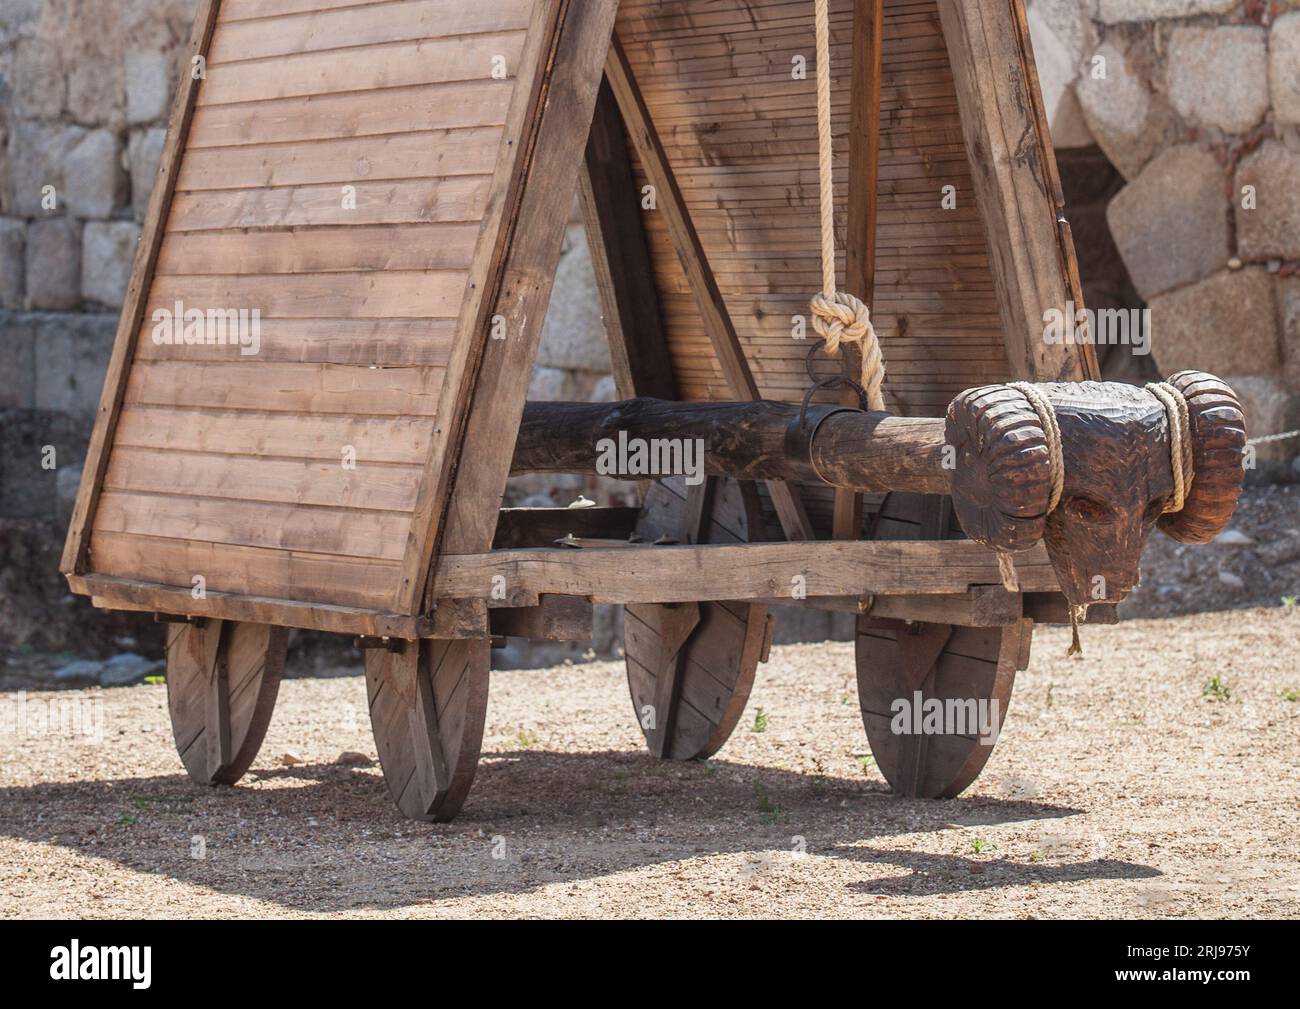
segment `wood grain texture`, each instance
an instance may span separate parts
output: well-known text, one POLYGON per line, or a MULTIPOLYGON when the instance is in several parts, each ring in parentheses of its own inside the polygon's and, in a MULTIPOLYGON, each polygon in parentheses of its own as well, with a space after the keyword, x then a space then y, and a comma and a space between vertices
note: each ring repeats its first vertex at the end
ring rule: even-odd
POLYGON ((185 769, 193 780, 203 785, 234 785, 255 760, 269 725, 284 668, 288 634, 287 629, 260 624, 206 620, 196 624, 169 624, 167 638, 167 684, 168 704, 175 743, 185 769))

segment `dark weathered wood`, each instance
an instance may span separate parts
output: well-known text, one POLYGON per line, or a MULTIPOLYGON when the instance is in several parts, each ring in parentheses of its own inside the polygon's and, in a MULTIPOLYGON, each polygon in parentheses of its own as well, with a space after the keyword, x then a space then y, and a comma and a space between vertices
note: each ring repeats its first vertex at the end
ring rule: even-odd
POLYGON ((131 281, 126 292, 92 435, 86 453, 81 480, 60 565, 62 574, 81 574, 84 570, 91 528, 126 387, 137 337, 143 320, 177 178, 180 156, 184 149, 201 81, 191 73, 192 58, 206 54, 216 23, 219 0, 202 0, 196 13, 183 76, 175 92, 165 142, 135 256, 131 281))
POLYGON ((614 379, 621 398, 648 396, 671 400, 677 396, 642 218, 641 199, 628 156, 623 121, 608 81, 603 81, 599 92, 585 156, 586 166, 581 181, 582 204, 591 259, 599 293, 614 379))
POLYGON ((975 779, 991 754, 1007 710, 1025 630, 1024 621, 1007 627, 966 627, 865 618, 859 621, 856 652, 860 706, 872 753, 878 767, 897 794, 929 798, 956 796, 975 779), (950 702, 977 716, 963 725, 949 723, 936 732, 914 732, 910 719, 894 720, 916 708, 919 700, 923 712, 926 701, 950 702), (985 725, 991 730, 985 737, 978 734, 985 725), (942 731, 955 728, 968 731, 942 731))
MULTIPOLYGON (((629 688, 637 718, 652 753, 664 759, 699 759, 713 754, 724 744, 744 711, 768 629, 768 611, 765 605, 707 601, 663 605, 637 604, 626 606, 624 644, 629 688)), ((671 535, 687 543, 744 543, 762 529, 761 505, 754 485, 720 478, 688 489, 675 479, 651 485, 638 532, 647 542, 671 535)))
MULTIPOLYGON (((640 162, 656 189, 658 209, 664 214, 668 232, 698 307, 716 359, 733 395, 740 399, 758 400, 760 393, 674 173, 617 36, 611 44, 606 75, 640 162)), ((793 489, 777 481, 768 486, 769 493, 788 541, 814 539, 813 527, 801 500, 793 489)))
POLYGON ((259 750, 271 718, 284 666, 288 635, 285 628, 212 619, 197 623, 175 623, 168 626, 167 655, 167 679, 168 703, 176 746, 190 778, 205 785, 234 785, 250 767, 259 750))
POLYGON ((401 651, 367 650, 366 677, 371 722, 386 785, 399 810, 410 819, 443 822, 456 816, 468 793, 478 764, 487 700, 490 647, 488 640, 406 642, 401 651))
MULTIPOLYGON (((1023 596, 1023 609, 1024 617, 1036 623, 1067 625, 1072 624, 1071 605, 1064 595, 1057 593, 1028 593, 1023 596)), ((1086 616, 1082 622, 1095 625, 1112 625, 1119 622, 1116 604, 1098 603, 1089 606, 1086 616)))
POLYGON ((551 546, 564 537, 617 539, 625 541, 635 530, 640 508, 628 507, 556 508, 507 508, 500 511, 493 545, 493 549, 551 546))
POLYGON ((569 206, 574 196, 618 0, 586 0, 566 7, 538 126, 538 135, 505 258, 499 292, 494 301, 496 314, 503 320, 505 339, 489 339, 484 326, 482 356, 472 388, 464 432, 457 455, 466 462, 458 467, 448 499, 440 551, 445 554, 475 553, 491 547, 509 471, 514 435, 518 428, 563 240, 566 215, 555 208, 569 206))
POLYGON ((544 641, 589 641, 593 636, 593 608, 590 600, 575 596, 541 595, 537 606, 518 608, 492 609, 489 614, 492 635, 544 641))

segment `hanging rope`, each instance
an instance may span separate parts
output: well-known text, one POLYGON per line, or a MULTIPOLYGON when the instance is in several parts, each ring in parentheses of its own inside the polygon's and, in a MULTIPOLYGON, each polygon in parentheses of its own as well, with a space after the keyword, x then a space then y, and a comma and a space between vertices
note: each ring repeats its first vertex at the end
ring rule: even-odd
POLYGON ((818 123, 821 243, 823 290, 810 300, 813 329, 823 341, 828 354, 838 354, 842 343, 857 343, 860 347, 862 362, 860 383, 866 392, 869 410, 885 411, 883 392, 885 364, 866 304, 850 293, 837 290, 834 233, 833 151, 831 128, 831 76, 829 0, 815 0, 817 117, 818 123))

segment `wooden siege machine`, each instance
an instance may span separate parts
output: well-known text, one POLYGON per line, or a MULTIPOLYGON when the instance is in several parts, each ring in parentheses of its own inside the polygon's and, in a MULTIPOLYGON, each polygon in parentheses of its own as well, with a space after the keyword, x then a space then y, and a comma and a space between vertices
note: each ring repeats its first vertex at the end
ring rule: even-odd
POLYGON ((233 784, 251 765, 272 713, 290 626, 363 638, 372 722, 388 788, 406 816, 447 820, 462 806, 479 757, 493 638, 586 639, 594 603, 624 604, 627 671, 636 715, 654 755, 685 760, 715 753, 736 725, 771 636, 773 602, 856 612, 860 705, 874 755, 899 793, 954 796, 979 774, 993 743, 969 734, 918 736, 889 731, 894 699, 998 700, 1001 720, 1036 621, 1061 622, 1078 602, 1104 622, 1136 580, 1140 545, 1156 523, 1185 541, 1206 541, 1227 523, 1241 482, 1242 418, 1230 390, 1209 376, 1185 373, 1170 380, 1187 408, 1180 425, 1149 392, 1099 383, 1090 345, 1044 340, 1045 312, 1083 302, 1020 0, 836 0, 831 6, 837 224, 843 286, 869 304, 888 364, 888 412, 862 411, 850 386, 808 388, 841 367, 792 336, 818 280, 812 0, 203 0, 125 306, 62 564, 72 588, 104 606, 166 615, 169 701, 178 750, 196 781, 233 784), (620 397, 616 404, 525 404, 526 393, 573 192, 580 191, 620 397), (616 434, 704 440, 708 479, 646 481, 641 508, 501 509, 511 472, 591 471, 598 439, 616 434), (156 340, 156 311, 259 310, 257 352, 211 338, 156 340), (1193 467, 1181 511, 1168 513, 1178 443, 1193 467), (1037 382, 1061 433, 1025 395, 1001 382, 1037 382), (991 546, 1015 558, 1011 581, 991 546))

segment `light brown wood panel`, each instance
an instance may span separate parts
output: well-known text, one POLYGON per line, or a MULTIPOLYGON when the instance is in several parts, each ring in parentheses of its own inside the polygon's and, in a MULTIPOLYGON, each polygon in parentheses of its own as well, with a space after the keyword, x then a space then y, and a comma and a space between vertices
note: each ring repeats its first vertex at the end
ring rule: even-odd
POLYGON ((362 5, 369 2, 382 2, 382 0, 225 0, 221 5, 218 17, 218 22, 250 20, 288 14, 310 12, 345 7, 362 5))
POLYGON ((187 309, 258 309, 263 318, 455 318, 462 298, 467 274, 463 271, 440 270, 312 274, 221 276, 161 276, 156 279, 149 301, 145 329, 151 332, 155 310, 174 312, 178 301, 187 309))
POLYGON ((419 466, 423 461, 429 435, 429 422, 419 417, 355 417, 336 415, 307 415, 162 406, 132 405, 123 410, 119 423, 117 445, 128 447, 219 455, 324 461, 336 464, 353 457, 358 465, 391 464, 419 466))
POLYGON ((160 251, 156 275, 190 274, 257 275, 397 270, 466 270, 471 260, 479 224, 465 223, 300 228, 256 231, 175 232, 166 237, 160 251))
POLYGON ((215 64, 413 39, 438 38, 524 29, 532 10, 532 0, 497 0, 481 3, 467 3, 463 0, 405 0, 401 3, 374 4, 271 18, 252 22, 224 22, 215 34, 210 51, 210 61, 215 64))
POLYGON ((464 222, 481 220, 492 181, 490 174, 472 176, 392 182, 351 183, 352 191, 345 193, 342 185, 331 185, 226 190, 176 193, 167 229, 173 232, 219 229, 322 225, 402 224, 428 222, 464 222))
POLYGON ((502 124, 513 90, 512 80, 462 83, 388 89, 378 96, 372 90, 262 101, 252 105, 203 106, 194 112, 188 150, 249 144, 314 140, 502 124))
POLYGON ((293 599, 304 602, 326 602, 338 605, 380 608, 392 595, 396 577, 396 564, 372 558, 359 559, 315 554, 301 554, 267 548, 234 546, 191 540, 177 540, 97 530, 90 549, 90 571, 164 585, 191 586, 195 577, 203 577, 206 591, 284 598, 287 589, 293 599))
MULTIPOLYGON (((349 365, 392 368, 418 366, 447 367, 455 323, 449 319, 342 319, 308 318, 304 319, 262 319, 260 325, 260 346, 254 358, 259 362, 349 365)), ((178 344, 154 343, 153 322, 148 322, 142 331, 137 346, 137 360, 201 361, 228 362, 236 359, 236 354, 228 344, 178 344)))
POLYGON ((289 412, 430 416, 436 409, 443 370, 434 368, 398 368, 378 369, 331 365, 259 362, 248 357, 219 362, 163 361, 138 361, 132 369, 125 403, 261 410, 289 412))
POLYGON ((507 80, 517 68, 524 35, 521 31, 462 38, 368 46, 323 53, 310 53, 254 62, 211 65, 197 103, 202 107, 245 102, 265 102, 275 99, 478 80, 507 80), (495 56, 503 57, 506 78, 493 78, 495 56))
POLYGON ((359 464, 355 469, 345 469, 341 463, 325 463, 139 449, 123 447, 114 452, 104 482, 105 489, 160 494, 181 493, 189 496, 397 512, 408 511, 414 498, 418 471, 410 467, 359 464))
POLYGON ((295 143, 194 150, 185 158, 177 184, 180 191, 221 190, 416 179, 451 176, 491 174, 501 137, 500 127, 486 126, 460 130, 407 133, 375 137, 309 141, 295 143))
POLYGON ((303 552, 400 560, 404 547, 410 519, 403 513, 351 510, 343 522, 337 509, 183 496, 179 494, 148 494, 112 492, 104 494, 97 512, 95 529, 184 540, 202 540, 219 544, 272 547, 303 552))

